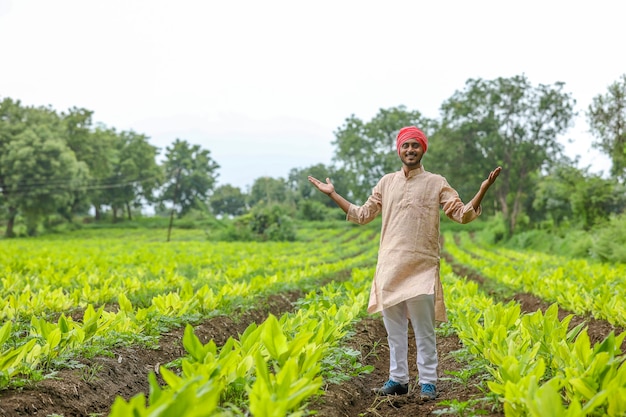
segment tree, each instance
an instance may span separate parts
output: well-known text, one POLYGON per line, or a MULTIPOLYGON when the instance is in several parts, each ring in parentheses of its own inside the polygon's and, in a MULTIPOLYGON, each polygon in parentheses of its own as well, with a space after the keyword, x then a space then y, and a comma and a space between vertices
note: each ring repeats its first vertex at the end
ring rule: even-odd
POLYGON ((612 214, 617 214, 619 207, 623 207, 624 201, 624 189, 614 180, 603 179, 600 175, 594 174, 587 177, 577 185, 575 192, 571 196, 572 209, 576 217, 581 220, 585 230, 590 230, 593 226, 609 219, 612 214))
POLYGON ((626 194, 624 194, 624 187, 615 179, 606 179, 597 174, 589 174, 589 168, 579 169, 570 164, 560 163, 551 168, 546 176, 539 181, 535 198, 532 207, 544 213, 556 227, 563 221, 575 222, 588 231, 595 226, 607 221, 614 215, 618 214, 626 201, 626 194))
MULTIPOLYGON (((494 191, 497 200, 506 222, 509 235, 514 232, 518 217, 522 212, 526 196, 533 191, 532 175, 547 167, 562 154, 563 148, 557 138, 570 127, 574 112, 575 101, 570 94, 563 91, 565 85, 560 82, 550 85, 532 86, 524 75, 510 78, 498 78, 493 80, 471 79, 466 82, 465 90, 456 92, 441 106, 443 130, 446 134, 439 146, 446 147, 451 163, 459 163, 457 150, 462 149, 464 154, 468 156, 473 169, 483 176, 497 165, 501 165, 503 169, 494 191)), ((480 186, 479 181, 474 187, 480 186)))
POLYGON ((84 161, 95 161, 99 155, 97 152, 99 143, 90 141, 92 129, 92 118, 93 112, 89 110, 74 107, 61 114, 62 122, 66 132, 66 140, 69 147, 75 154, 78 159, 84 161))
POLYGON ((572 222, 576 221, 572 203, 572 196, 581 188, 588 175, 588 169, 582 170, 575 167, 573 163, 564 159, 561 163, 557 163, 548 169, 547 174, 542 177, 538 182, 536 189, 535 196, 532 202, 532 208, 538 212, 543 214, 543 218, 549 220, 550 223, 557 227, 562 223, 566 221, 572 222))
POLYGON ((246 196, 239 187, 235 187, 229 184, 225 184, 216 188, 209 199, 209 203, 213 212, 215 215, 232 216, 238 216, 244 214, 246 211, 246 196))
POLYGON ((131 131, 124 131, 117 133, 110 131, 111 138, 114 142, 114 150, 111 166, 106 168, 111 173, 103 182, 93 187, 100 190, 99 196, 103 199, 99 202, 111 206, 114 220, 118 219, 118 212, 126 211, 128 219, 132 219, 132 208, 142 207, 145 201, 153 201, 152 193, 162 182, 162 172, 156 160, 158 148, 149 144, 147 136, 131 131))
POLYGON ((264 176, 256 179, 253 184, 249 192, 248 203, 250 207, 262 203, 269 205, 273 203, 289 203, 293 201, 293 197, 287 185, 286 181, 282 178, 275 178, 264 176))
POLYGON ((250 239, 262 241, 293 241, 296 237, 296 233, 292 218, 293 213, 286 205, 278 203, 270 203, 260 202, 249 210, 249 212, 235 220, 235 225, 240 239, 250 239))
POLYGON ((312 186, 308 180, 309 175, 322 179, 331 178, 337 189, 342 191, 348 188, 342 182, 342 177, 336 175, 336 169, 331 166, 326 166, 323 164, 317 164, 306 168, 295 168, 291 169, 288 175, 287 184, 289 188, 293 193, 298 204, 303 200, 310 200, 318 202, 328 207, 334 207, 335 203, 312 186))
MULTIPOLYGON (((26 109, 22 107, 20 101, 15 101, 9 98, 4 98, 0 103, 0 158, 7 153, 7 148, 15 136, 22 132, 26 127, 25 118, 26 120, 26 109)), ((5 234, 10 237, 13 236, 14 219, 17 214, 17 207, 9 205, 10 193, 10 185, 8 175, 11 172, 0 162, 0 191, 2 207, 7 210, 7 226, 5 234)))
MULTIPOLYGON (((483 150, 475 143, 474 137, 481 134, 481 128, 472 123, 468 123, 458 126, 442 125, 429 139, 429 148, 422 160, 423 166, 428 170, 444 176, 452 186, 456 189, 463 200, 468 202, 475 194, 478 187, 487 175, 493 168, 493 162, 486 161, 483 150)), ((488 204, 483 210, 494 211, 488 204)))
POLYGON ((592 104, 588 107, 587 116, 591 131, 598 139, 593 145, 605 153, 610 157, 612 162, 611 175, 623 181, 626 181, 626 74, 624 74, 619 81, 615 82, 608 87, 608 92, 604 95, 599 95, 593 98, 592 104))
POLYGON ((370 121, 365 123, 353 115, 346 119, 343 126, 337 129, 333 143, 336 147, 334 159, 348 176, 344 180, 348 188, 343 192, 346 197, 356 202, 364 202, 379 179, 385 174, 398 170, 401 164, 398 158, 395 140, 398 132, 403 126, 415 125, 421 128, 427 135, 436 126, 435 122, 424 117, 417 111, 407 111, 404 105, 388 109, 380 109, 377 115, 370 121))
POLYGON ((203 149, 198 145, 191 145, 186 141, 177 138, 173 144, 166 148, 164 167, 166 182, 159 201, 170 202, 175 206, 180 206, 179 216, 183 216, 193 208, 204 207, 211 191, 213 190, 218 174, 219 165, 211 158, 209 150, 203 149))
POLYGON ((89 133, 89 141, 91 144, 88 148, 79 154, 89 167, 89 186, 86 191, 86 198, 94 208, 94 215, 96 220, 100 220, 102 215, 102 207, 111 204, 114 197, 110 195, 109 191, 117 186, 115 172, 123 148, 120 144, 121 140, 118 134, 114 128, 109 128, 101 124, 89 133))
POLYGON ((76 160, 74 153, 67 145, 58 115, 49 108, 25 108, 21 110, 22 122, 26 121, 3 146, 0 162, 2 169, 2 190, 4 199, 9 209, 9 219, 5 236, 13 236, 14 219, 19 211, 26 218, 29 236, 36 232, 37 224, 41 217, 54 213, 62 207, 72 203, 75 191, 85 186, 87 171, 86 165, 76 160))
MULTIPOLYGON (((64 128, 67 145, 74 153, 78 161, 85 163, 88 168, 88 178, 90 185, 75 193, 74 199, 68 207, 62 209, 61 214, 71 223, 73 215, 79 212, 87 212, 92 202, 90 198, 94 193, 90 190, 96 189, 100 180, 110 175, 110 169, 111 159, 115 154, 112 140, 108 140, 100 135, 101 126, 94 130, 92 123, 93 112, 86 109, 73 107, 66 112, 61 113, 62 124, 64 128)), ((99 218, 99 210, 96 206, 96 218, 99 218)))

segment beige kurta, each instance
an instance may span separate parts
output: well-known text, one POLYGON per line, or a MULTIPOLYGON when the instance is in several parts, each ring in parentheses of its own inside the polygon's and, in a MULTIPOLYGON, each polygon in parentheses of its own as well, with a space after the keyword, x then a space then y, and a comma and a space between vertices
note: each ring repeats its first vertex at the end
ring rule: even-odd
POLYGON ((481 207, 476 212, 471 204, 464 204, 456 191, 448 183, 444 177, 426 171, 421 167, 410 171, 407 178, 402 170, 384 176, 374 188, 372 194, 362 206, 351 205, 347 214, 347 220, 359 224, 365 224, 373 220, 378 214, 382 214, 382 223, 377 266, 371 290, 368 312, 375 313, 411 298, 424 294, 435 294, 435 315, 437 321, 447 321, 442 285, 440 279, 439 209, 441 208, 450 219, 459 223, 467 223, 475 219, 481 212, 481 207))

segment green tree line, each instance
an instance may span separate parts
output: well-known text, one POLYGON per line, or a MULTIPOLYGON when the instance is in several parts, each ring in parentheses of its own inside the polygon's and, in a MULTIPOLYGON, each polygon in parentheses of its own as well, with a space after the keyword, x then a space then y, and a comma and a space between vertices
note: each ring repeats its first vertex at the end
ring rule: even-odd
POLYGON ((96 220, 100 220, 104 212, 108 212, 114 220, 124 215, 132 219, 132 212, 148 204, 174 204, 183 214, 202 202, 214 185, 219 165, 212 160, 209 151, 178 139, 166 150, 165 161, 161 164, 157 163, 158 148, 150 144, 146 135, 132 131, 121 131, 93 122, 93 112, 82 108, 72 108, 65 112, 59 112, 49 107, 23 106, 19 100, 4 98, 0 103, 0 205, 6 225, 5 236, 14 237, 14 227, 17 216, 23 218, 29 235, 33 235, 40 224, 60 217, 71 223, 75 216, 93 211, 96 220))
POLYGON ((588 167, 578 167, 578 161, 567 158, 560 140, 574 123, 576 102, 563 83, 533 85, 524 75, 507 78, 470 79, 440 106, 440 118, 430 119, 402 105, 380 110, 371 120, 365 121, 351 114, 335 131, 333 163, 293 168, 286 178, 258 177, 246 191, 228 184, 216 186, 220 166, 208 150, 178 138, 165 149, 163 161, 157 162, 161 150, 150 144, 146 135, 132 131, 121 131, 93 122, 93 112, 79 107, 60 112, 48 107, 23 106, 17 99, 5 98, 0 102, 0 217, 6 223, 5 236, 13 236, 16 218, 24 221, 28 235, 57 218, 71 223, 78 216, 92 212, 96 221, 106 216, 114 220, 129 219, 143 208, 151 205, 158 216, 174 209, 179 217, 197 211, 213 215, 239 218, 241 223, 257 229, 272 219, 284 221, 284 213, 310 220, 320 220, 338 215, 332 202, 310 186, 306 176, 331 177, 337 189, 355 203, 363 202, 381 175, 401 168, 395 148, 395 136, 401 127, 412 124, 421 127, 427 133, 431 145, 423 160, 426 169, 444 175, 465 199, 469 198, 487 173, 498 164, 504 169, 493 190, 493 199, 483 208, 487 214, 501 216, 508 235, 530 228, 570 225, 587 229, 623 212, 626 205, 626 74, 594 98, 585 113, 594 140, 591 145, 610 157, 611 165, 606 176, 590 173, 588 167))
MULTIPOLYGON (((502 216, 507 235, 512 236, 516 231, 540 227, 579 227, 587 230, 623 212, 626 205, 626 74, 609 86, 607 92, 598 94, 584 112, 595 139, 583 153, 594 147, 609 156, 612 164, 607 177, 589 172, 589 167, 578 167, 578 161, 566 157, 561 139, 573 124, 576 101, 560 81, 551 85, 532 85, 524 75, 490 80, 471 79, 440 106, 440 119, 428 119, 418 111, 399 107, 381 110, 368 122, 351 115, 335 132, 335 163, 325 171, 319 166, 313 176, 333 178, 337 189, 356 202, 364 202, 376 182, 383 174, 400 168, 394 138, 401 127, 412 124, 422 127, 429 138, 429 150, 422 161, 426 169, 444 175, 464 199, 468 199, 494 166, 501 165, 503 170, 493 190, 494 204, 484 206, 485 212, 502 216)), ((289 177, 294 181, 306 173, 295 170, 289 177)))

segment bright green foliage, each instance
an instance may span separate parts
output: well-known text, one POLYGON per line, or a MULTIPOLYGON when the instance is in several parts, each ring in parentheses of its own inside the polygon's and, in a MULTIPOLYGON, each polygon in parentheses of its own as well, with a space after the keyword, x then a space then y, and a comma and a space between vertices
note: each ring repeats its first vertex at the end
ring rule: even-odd
MULTIPOLYGON (((304 412, 291 412, 298 409, 299 405, 307 399, 317 393, 322 385, 322 378, 316 375, 319 371, 319 366, 306 369, 299 369, 297 358, 291 357, 286 361, 279 371, 274 374, 267 372, 266 365, 260 354, 256 354, 256 363, 257 377, 249 392, 250 400, 250 412, 256 417, 264 417, 303 416, 304 412)), ((313 362, 309 358, 306 362, 313 362)))
MULTIPOLYGON (((182 343, 188 355, 158 370, 165 384, 159 386, 155 375, 149 376, 150 390, 127 401, 117 398, 110 415, 165 416, 173 415, 254 416, 304 416, 309 400, 320 393, 323 384, 333 380, 332 372, 349 364, 351 372, 365 372, 351 350, 341 359, 342 340, 350 334, 352 324, 365 314, 376 249, 377 233, 363 233, 363 229, 346 228, 324 232, 302 231, 302 242, 257 244, 193 242, 130 242, 127 235, 106 239, 1 241, 2 251, 10 255, 0 265, 3 324, 0 328, 0 386, 8 386, 16 375, 26 376, 88 347, 115 338, 157 334, 168 325, 186 325, 182 343), (265 295, 294 288, 309 290, 292 313, 269 317, 262 324, 252 324, 240 335, 231 337, 219 348, 214 341, 201 342, 190 323, 217 314, 227 314, 234 306, 246 308, 265 295), (344 270, 351 270, 351 280, 319 286, 319 282, 344 270), (63 312, 78 307, 85 311, 81 322, 63 312), (118 311, 105 311, 102 305, 118 302, 118 311), (47 296, 65 306, 63 311, 46 302, 47 296), (54 322, 47 318, 52 311, 60 313, 54 322)), ((557 416, 622 416, 626 411, 626 368, 620 347, 626 334, 612 335, 592 346, 583 324, 570 329, 571 316, 559 319, 556 303, 546 310, 524 314, 517 303, 500 304, 478 290, 477 284, 456 277, 444 261, 441 267, 451 325, 479 363, 485 365, 492 378, 487 385, 493 395, 498 395, 507 416, 539 415, 545 409, 557 416)), ((622 297, 604 298, 602 286, 590 279, 596 266, 547 256, 469 245, 481 258, 470 265, 513 283, 520 274, 539 291, 555 286, 582 304, 590 287, 599 289, 594 295, 606 306, 591 303, 595 311, 619 311, 623 306, 622 297), (573 279, 573 269, 586 274, 587 281, 573 279), (502 268, 499 274, 491 263, 495 257, 502 268), (534 280, 526 269, 535 268, 534 280)), ((449 238, 446 245, 460 262, 471 262, 449 238)), ((608 268, 601 271, 617 292, 621 286, 608 268)))
MULTIPOLYGON (((487 359, 490 364, 489 371, 494 379, 488 382, 489 389, 502 398, 505 414, 509 416, 547 415, 564 416, 580 416, 595 415, 620 416, 626 411, 620 396, 626 387, 624 377, 626 370, 624 363, 626 358, 620 348, 626 333, 617 336, 610 334, 605 340, 592 346, 583 323, 570 329, 571 315, 559 320, 557 304, 553 304, 544 314, 540 311, 522 315, 518 305, 511 303, 504 305, 487 300, 476 292, 476 284, 459 282, 448 272, 444 284, 448 291, 448 304, 451 308, 451 320, 459 336, 472 352, 487 359)), ((481 258, 468 258, 451 243, 445 247, 463 262, 475 260, 472 266, 483 271, 490 266, 489 259, 494 256, 495 250, 480 252, 481 258)), ((519 262, 514 270, 508 271, 504 268, 499 274, 491 273, 487 276, 505 278, 509 274, 519 274, 529 267, 528 259, 522 253, 506 252, 509 263, 519 262)), ((534 279, 535 289, 546 288, 566 280, 562 276, 553 281, 543 279, 540 287, 534 279)), ((548 265, 546 261, 540 267, 545 271, 548 265)), ((573 295, 572 286, 568 294, 573 295)), ((578 292, 584 289, 579 285, 578 292)))
POLYGON ((157 386, 151 380, 151 394, 147 405, 140 406, 135 398, 127 402, 118 399, 114 405, 113 414, 155 412, 159 409, 175 409, 175 405, 169 403, 184 395, 188 404, 199 404, 201 400, 199 393, 204 391, 198 387, 194 393, 189 389, 197 384, 203 388, 210 386, 219 400, 215 409, 210 401, 209 408, 216 415, 240 415, 245 408, 256 417, 268 416, 276 417, 304 415, 306 400, 319 393, 323 382, 321 375, 322 358, 332 350, 347 333, 347 329, 362 312, 366 302, 365 291, 369 283, 370 271, 355 271, 354 285, 347 288, 332 283, 323 288, 322 293, 310 292, 298 312, 284 315, 279 319, 271 314, 261 325, 251 324, 237 340, 230 338, 219 350, 212 340, 203 345, 194 333, 191 325, 186 326, 183 343, 188 355, 182 360, 180 376, 163 369, 162 374, 167 386, 162 388, 157 386), (328 309, 329 302, 333 308, 328 309))
POLYGON ((0 387, 9 386, 16 375, 26 378, 39 369, 48 369, 92 347, 104 349, 113 342, 146 340, 171 326, 181 325, 253 305, 259 298, 288 289, 317 289, 303 298, 297 311, 279 318, 272 316, 265 323, 252 325, 237 339, 231 338, 219 350, 212 340, 203 345, 194 334, 191 324, 186 327, 183 344, 190 356, 180 359, 180 373, 163 368, 159 371, 167 383, 165 387, 152 386, 150 395, 142 400, 116 401, 116 415, 167 415, 188 411, 168 403, 183 400, 191 405, 214 401, 204 390, 215 392, 219 411, 204 411, 212 415, 231 415, 267 403, 266 394, 273 393, 276 409, 289 408, 289 413, 300 413, 310 397, 319 393, 323 377, 354 365, 353 373, 366 372, 350 352, 350 361, 342 359, 339 341, 349 333, 349 326, 364 312, 367 290, 373 271, 356 269, 362 265, 370 265, 375 258, 377 234, 346 226, 323 234, 302 231, 303 241, 288 243, 225 243, 218 245, 207 241, 155 242, 152 235, 145 236, 140 244, 123 233, 109 238, 70 240, 62 238, 1 241, 2 250, 7 256, 0 265, 2 279, 0 313, 7 324, 0 328, 0 387), (354 283, 331 283, 319 289, 318 282, 351 268, 354 283), (256 365, 260 355, 269 373, 266 380, 257 384, 256 365), (84 310, 82 320, 75 320, 63 311, 84 310), (20 323, 28 332, 11 331, 11 322, 20 323), (341 246, 328 245, 328 238, 346 240, 341 246), (117 302, 120 309, 109 311, 103 306, 117 302), (48 320, 56 312, 60 313, 55 321, 48 320))
POLYGON ((505 405, 505 411, 507 416, 523 416, 542 417, 546 416, 561 417, 577 417, 587 415, 582 413, 581 406, 579 402, 575 400, 570 403, 569 406, 564 405, 560 393, 562 382, 562 378, 554 378, 541 386, 537 384, 537 379, 533 377, 529 380, 528 389, 521 400, 526 407, 525 411, 511 410, 510 406, 505 405))
POLYGON ((198 378, 186 380, 178 377, 166 369, 161 369, 162 377, 175 389, 169 390, 164 390, 159 386, 153 373, 149 375, 150 393, 148 400, 151 407, 145 407, 146 400, 144 395, 140 394, 132 398, 129 402, 125 402, 121 397, 116 398, 109 417, 126 417, 130 416, 145 417, 176 417, 185 416, 193 417, 224 416, 228 415, 216 412, 220 391, 219 387, 215 387, 215 381, 198 378))
POLYGON ((467 234, 458 234, 458 241, 463 248, 457 247, 451 235, 447 235, 446 251, 453 255, 458 261, 479 271, 483 276, 506 285, 517 291, 533 293, 550 302, 557 302, 561 307, 581 315, 591 313, 594 317, 606 320, 613 324, 626 325, 626 287, 623 280, 626 275, 626 265, 594 262, 582 259, 573 259, 561 256, 554 256, 537 252, 527 252, 507 250, 499 247, 483 248, 471 242, 467 234))

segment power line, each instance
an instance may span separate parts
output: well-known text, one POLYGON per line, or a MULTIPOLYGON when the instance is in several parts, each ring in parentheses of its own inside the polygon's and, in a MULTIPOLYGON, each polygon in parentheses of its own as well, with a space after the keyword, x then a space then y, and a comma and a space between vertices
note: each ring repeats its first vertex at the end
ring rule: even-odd
POLYGON ((79 191, 84 191, 106 189, 120 188, 147 181, 156 180, 160 177, 154 176, 152 177, 141 178, 123 182, 105 184, 97 184, 72 186, 73 182, 69 180, 61 180, 39 183, 29 183, 19 186, 15 189, 9 189, 6 194, 13 195, 19 194, 24 195, 39 189, 46 189, 52 191, 64 190, 79 191))

